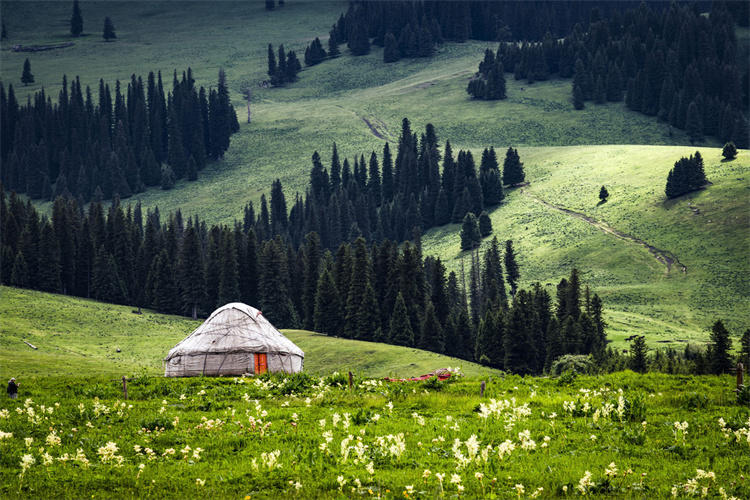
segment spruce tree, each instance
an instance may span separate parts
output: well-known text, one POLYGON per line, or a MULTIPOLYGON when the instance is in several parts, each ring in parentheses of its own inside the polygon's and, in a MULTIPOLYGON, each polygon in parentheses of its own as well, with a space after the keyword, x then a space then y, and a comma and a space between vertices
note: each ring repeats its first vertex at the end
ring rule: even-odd
POLYGON ((385 63, 396 62, 400 60, 401 56, 396 40, 394 36, 391 32, 388 32, 385 37, 384 41, 385 47, 384 45, 383 59, 385 63))
POLYGON ((492 223, 489 216, 486 211, 482 211, 478 220, 478 226, 481 239, 482 238, 489 236, 493 231, 492 227, 492 223))
POLYGON ((73 7, 72 16, 70 20, 70 32, 73 37, 78 37, 83 31, 83 20, 81 11, 78 0, 74 0, 73 7))
POLYGON ((717 320, 714 324, 710 335, 710 339, 712 343, 711 355, 709 361, 712 373, 716 375, 721 375, 726 373, 730 373, 734 371, 734 365, 730 353, 732 345, 732 341, 726 328, 721 320, 717 320))
POLYGON ((314 322, 314 331, 333 336, 341 336, 343 329, 342 307, 340 303, 339 294, 334 281, 331 271, 326 266, 323 270, 318 281, 315 301, 314 322))
POLYGON ((606 202, 609 196, 608 190, 607 190, 605 186, 602 186, 600 190, 599 195, 600 203, 602 203, 606 202))
POLYGON ((35 81, 33 74, 31 72, 29 59, 27 58, 24 62, 23 66, 23 70, 21 78, 21 82, 26 86, 31 83, 34 83, 35 81))
POLYGON ((507 282, 510 287, 512 296, 515 296, 520 276, 519 267, 517 263, 512 240, 507 240, 506 242, 504 258, 504 263, 507 276, 507 282))
POLYGON ((648 349, 645 340, 645 336, 636 336, 630 345, 630 368, 637 373, 644 373, 648 370, 647 363, 647 353, 648 349))
POLYGON ((179 287, 181 291, 181 297, 183 306, 182 310, 189 313, 193 319, 197 319, 200 305, 204 302, 206 293, 202 250, 202 245, 198 233, 191 224, 186 230, 183 237, 183 241, 178 260, 178 273, 179 287))
POLYGON ((520 159, 517 149, 509 147, 507 151, 503 166, 503 183, 508 186, 518 185, 525 181, 525 174, 523 168, 523 164, 520 159))
POLYGON ((473 213, 469 212, 464 217, 460 235, 461 243, 461 250, 463 251, 472 249, 478 246, 481 242, 481 236, 476 216, 473 213))
POLYGON ((108 42, 111 39, 115 39, 117 38, 115 30, 115 26, 109 17, 105 17, 102 37, 108 42))
POLYGON ((722 155, 726 160, 730 161, 737 157, 737 149, 734 144, 734 143, 730 141, 725 144, 722 151, 722 155))
POLYGON ((745 368, 750 367, 750 328, 748 328, 743 334, 740 340, 740 350, 738 354, 738 362, 743 364, 745 368))
POLYGON ((419 349, 431 351, 439 353, 443 351, 442 341, 443 343, 443 332, 436 314, 435 307, 431 301, 429 301, 426 308, 424 321, 423 321, 418 344, 417 346, 419 349))
POLYGON ((399 291, 395 304, 389 327, 389 343, 395 345, 412 347, 414 344, 414 334, 412 329, 403 295, 399 291))
POLYGON ((273 48, 273 45, 269 43, 268 48, 268 69, 267 73, 269 77, 273 78, 276 74, 277 68, 277 64, 275 52, 273 48))

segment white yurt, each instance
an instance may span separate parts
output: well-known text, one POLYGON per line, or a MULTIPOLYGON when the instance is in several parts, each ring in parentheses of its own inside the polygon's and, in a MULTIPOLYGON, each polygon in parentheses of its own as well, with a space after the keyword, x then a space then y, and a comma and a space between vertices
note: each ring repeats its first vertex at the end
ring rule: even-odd
POLYGON ((281 333, 257 309, 242 303, 229 303, 214 311, 208 319, 188 336, 171 349, 165 359, 166 367, 164 376, 216 376, 254 374, 269 372, 297 373, 303 370, 304 352, 281 333))

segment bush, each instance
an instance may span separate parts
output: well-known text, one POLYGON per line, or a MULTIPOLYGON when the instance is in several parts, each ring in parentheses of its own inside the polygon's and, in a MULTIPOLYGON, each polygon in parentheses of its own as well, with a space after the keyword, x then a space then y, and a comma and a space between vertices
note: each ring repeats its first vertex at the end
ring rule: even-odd
POLYGON ((550 369, 550 375, 561 376, 564 372, 571 371, 576 373, 574 374, 592 374, 595 372, 596 368, 593 358, 588 355, 565 355, 556 359, 553 363, 550 369))

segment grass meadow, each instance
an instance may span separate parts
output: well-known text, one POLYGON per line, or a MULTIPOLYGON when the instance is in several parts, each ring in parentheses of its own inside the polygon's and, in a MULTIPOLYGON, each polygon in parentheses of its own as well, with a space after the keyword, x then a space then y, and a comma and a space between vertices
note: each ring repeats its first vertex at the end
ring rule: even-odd
MULTIPOLYGON (((277 177, 282 181, 289 199, 306 188, 313 150, 327 162, 334 142, 343 158, 382 150, 385 141, 397 142, 403 117, 409 118, 415 132, 432 122, 441 141, 450 140, 454 150, 471 149, 477 158, 485 147, 494 146, 501 158, 507 146, 518 147, 527 172, 528 187, 509 191, 505 204, 491 212, 495 233, 501 240, 513 239, 519 254, 523 286, 537 281, 552 286, 578 266, 585 282, 604 297, 611 340, 625 348, 624 337, 644 333, 651 346, 704 342, 711 324, 721 317, 736 338, 748 325, 748 191, 749 156, 744 150, 734 162, 721 162, 719 145, 711 142, 690 146, 685 134, 657 121, 626 109, 623 103, 589 104, 581 111, 573 111, 569 79, 530 84, 508 79, 508 99, 497 102, 472 101, 464 90, 486 48, 495 44, 475 42, 445 44, 434 58, 383 64, 381 48, 356 59, 342 46, 342 56, 302 71, 297 82, 282 88, 262 89, 256 84, 267 78, 267 43, 295 50, 301 59, 306 45, 318 35, 324 42, 331 25, 347 7, 347 2, 294 1, 272 12, 264 11, 263 2, 81 2, 86 36, 76 39, 74 47, 37 53, 10 52, 10 46, 68 41, 69 2, 3 2, 2 16, 10 35, 2 44, 0 75, 5 86, 12 82, 20 102, 41 88, 56 97, 64 73, 95 90, 101 77, 110 84, 161 69, 168 90, 173 72, 192 68, 197 85, 214 86, 219 68, 224 67, 241 124, 223 161, 210 163, 194 184, 182 180, 173 191, 153 189, 129 199, 165 213, 181 208, 185 216, 196 214, 210 223, 231 223, 249 200, 257 202, 277 177), (710 187, 670 202, 662 194, 667 173, 678 158, 698 149, 704 154, 710 187), (678 258, 687 270, 669 269, 643 246, 647 244, 678 258), (112 18, 119 38, 107 43, 100 37, 105 15, 112 18), (28 57, 37 82, 26 87, 20 84, 23 61, 28 57), (252 123, 248 124, 242 89, 253 88, 252 123), (611 195, 609 202, 597 206, 600 185, 606 185, 611 195), (558 210, 563 208, 591 218, 598 226, 558 210), (620 238, 602 227, 629 236, 620 238)), ((424 238, 425 253, 441 256, 453 270, 461 270, 458 225, 428 231, 424 238)), ((747 40, 748 30, 739 29, 739 40, 747 40)), ((40 203, 40 210, 50 212, 51 203, 40 203)))
POLYGON ((490 498, 747 498, 750 492, 746 475, 750 462, 750 412, 734 402, 731 377, 675 377, 625 372, 610 376, 563 379, 520 378, 516 376, 487 378, 485 395, 479 396, 479 378, 450 377, 454 382, 390 383, 360 376, 350 391, 346 377, 335 372, 322 378, 309 375, 170 379, 135 375, 128 382, 128 400, 124 400, 119 383, 103 376, 21 379, 21 396, 16 401, 3 397, 0 404, 0 492, 4 498, 86 498, 381 498, 385 499, 490 498))

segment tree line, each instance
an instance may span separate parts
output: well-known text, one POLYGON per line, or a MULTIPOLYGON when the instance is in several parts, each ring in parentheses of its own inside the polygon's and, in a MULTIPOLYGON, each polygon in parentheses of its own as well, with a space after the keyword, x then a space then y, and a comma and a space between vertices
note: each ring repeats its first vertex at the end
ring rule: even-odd
POLYGON ((434 126, 428 123, 422 135, 412 131, 409 119, 404 119, 395 158, 389 143, 385 143, 379 156, 376 151, 342 159, 334 142, 327 168, 317 150, 313 153, 309 187, 304 195, 296 194, 287 212, 287 196, 279 179, 273 182, 269 198, 262 194, 258 208, 251 202, 244 207, 243 227, 254 229, 259 240, 271 239, 278 235, 297 246, 308 232, 316 232, 325 248, 334 252, 342 241, 354 242, 361 235, 365 240, 379 243, 385 239, 398 242, 413 238, 416 227, 421 233, 432 227, 462 222, 469 212, 479 218, 486 208, 500 204, 505 197, 503 185, 512 186, 524 182, 525 174, 517 150, 510 147, 503 162, 502 171, 494 147, 484 149, 478 170, 472 152, 460 150, 455 156, 449 140, 441 148, 434 126))
POLYGON ((513 73, 516 80, 526 79, 530 83, 547 79, 553 74, 572 79, 572 98, 575 109, 583 109, 587 100, 599 104, 624 100, 628 108, 659 119, 680 130, 685 130, 692 141, 698 141, 707 135, 725 143, 732 140, 738 148, 750 148, 750 130, 747 119, 742 112, 748 105, 749 69, 741 77, 737 57, 737 41, 732 13, 725 2, 714 2, 709 16, 702 16, 696 4, 680 6, 674 2, 660 9, 652 8, 643 1, 638 6, 624 11, 614 10, 608 19, 601 13, 601 4, 592 8, 588 26, 576 24, 563 40, 551 33, 546 33, 539 42, 500 43, 496 54, 487 48, 476 79, 470 81, 467 91, 474 97, 484 99, 503 99, 505 95, 505 82, 498 72, 500 68, 513 73))
POLYGON ((16 99, 12 84, 6 89, 0 81, 0 157, 3 167, 0 177, 6 189, 27 194, 29 198, 51 200, 60 195, 77 197, 80 206, 93 197, 98 199, 125 198, 155 185, 169 190, 178 179, 195 180, 209 158, 220 158, 229 147, 230 135, 240 129, 236 114, 230 102, 225 74, 220 70, 216 89, 196 88, 191 70, 187 69, 180 80, 175 70, 171 91, 165 94, 161 73, 149 73, 146 83, 134 74, 124 90, 118 80, 113 91, 100 79, 97 102, 89 86, 84 91, 78 77, 69 83, 65 75, 56 104, 42 89, 21 106, 16 99))
POLYGON ((495 238, 481 257, 477 249, 471 253, 468 277, 447 271, 440 258, 422 256, 420 238, 399 245, 389 239, 370 244, 363 237, 341 243, 334 253, 325 249, 317 232, 309 232, 297 247, 280 235, 260 241, 252 227, 246 228, 238 221, 232 226, 209 225, 195 217, 184 220, 179 210, 162 221, 158 209, 144 213, 140 204, 124 206, 117 197, 106 211, 100 202, 93 200, 85 210, 73 198, 56 197, 51 218, 40 217, 33 205, 12 192, 8 197, 0 190, 0 223, 3 227, 1 278, 3 284, 98 299, 103 301, 152 308, 162 313, 204 316, 225 303, 237 301, 258 305, 269 320, 282 329, 302 327, 333 336, 422 348, 520 373, 541 373, 556 356, 568 353, 602 355, 605 341, 601 299, 581 287, 576 269, 557 286, 557 304, 553 304, 549 292, 537 282, 529 291, 518 288, 520 274, 511 241, 506 242, 504 253, 495 238))

